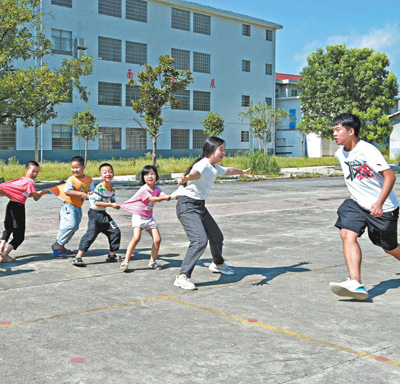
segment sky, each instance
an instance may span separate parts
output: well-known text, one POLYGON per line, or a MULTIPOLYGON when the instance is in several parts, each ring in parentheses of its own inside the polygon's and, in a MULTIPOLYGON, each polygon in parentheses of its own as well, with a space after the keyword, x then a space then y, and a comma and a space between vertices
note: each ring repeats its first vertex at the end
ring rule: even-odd
POLYGON ((258 18, 282 25, 283 29, 277 31, 276 72, 288 74, 299 74, 307 63, 306 59, 309 54, 319 48, 324 48, 329 45, 345 44, 347 48, 371 48, 378 52, 385 52, 391 62, 388 69, 394 73, 400 82, 400 0, 292 0, 190 0, 193 2, 258 18))

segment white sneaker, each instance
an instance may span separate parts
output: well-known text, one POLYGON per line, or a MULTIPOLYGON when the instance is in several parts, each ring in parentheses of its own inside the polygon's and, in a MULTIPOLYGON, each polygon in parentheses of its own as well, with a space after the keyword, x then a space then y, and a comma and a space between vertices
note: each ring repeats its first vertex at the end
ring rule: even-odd
POLYGON ((213 272, 216 273, 219 273, 227 275, 231 275, 235 274, 235 271, 231 268, 224 262, 223 264, 218 265, 213 262, 209 265, 209 269, 213 272))
POLYGON ((182 288, 188 290, 195 290, 197 289, 196 285, 192 283, 190 279, 184 274, 180 274, 182 275, 177 275, 174 284, 174 286, 182 288))
POLYGON ((368 292, 365 288, 364 285, 360 284, 357 280, 352 280, 349 278, 344 282, 340 283, 336 283, 332 282, 329 285, 331 290, 337 295, 342 296, 346 296, 355 298, 359 300, 364 300, 368 298, 368 292))

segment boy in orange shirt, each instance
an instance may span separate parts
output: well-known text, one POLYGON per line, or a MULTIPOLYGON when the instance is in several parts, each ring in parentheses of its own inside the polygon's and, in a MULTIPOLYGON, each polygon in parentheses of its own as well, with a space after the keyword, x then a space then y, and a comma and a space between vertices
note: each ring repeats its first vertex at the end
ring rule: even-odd
POLYGON ((79 156, 74 156, 71 161, 71 171, 73 175, 69 178, 64 186, 64 189, 57 187, 52 188, 49 190, 59 196, 64 202, 60 212, 60 226, 56 241, 52 246, 53 253, 55 258, 64 258, 65 255, 74 254, 74 252, 65 248, 65 244, 69 242, 78 229, 82 218, 82 208, 83 202, 89 198, 89 193, 94 190, 94 185, 92 177, 84 174, 85 166, 83 157, 79 156))

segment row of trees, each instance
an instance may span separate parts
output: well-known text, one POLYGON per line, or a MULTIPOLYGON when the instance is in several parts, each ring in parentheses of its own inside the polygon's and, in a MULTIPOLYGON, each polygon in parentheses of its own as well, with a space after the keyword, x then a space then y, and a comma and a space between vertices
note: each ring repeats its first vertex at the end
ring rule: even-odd
MULTIPOLYGON (((88 102, 88 92, 80 80, 92 73, 92 59, 84 56, 63 61, 59 68, 53 70, 45 63, 45 56, 51 52, 51 44, 42 31, 42 14, 37 10, 41 0, 3 0, 0 4, 0 123, 15 127, 18 119, 27 127, 35 126, 35 156, 38 160, 38 127, 56 116, 56 106, 68 100, 73 88, 77 89, 81 99, 88 102), (34 64, 23 68, 16 64, 28 60, 34 64)), ((368 141, 380 141, 390 135, 391 129, 386 111, 394 105, 394 98, 398 92, 397 78, 387 70, 390 62, 384 53, 375 52, 371 49, 348 49, 343 45, 327 47, 326 52, 322 49, 310 54, 307 66, 303 69, 299 83, 302 115, 298 130, 304 133, 314 132, 326 138, 332 137, 330 122, 335 115, 344 112, 357 113, 365 125, 360 137, 368 141)), ((192 72, 174 69, 174 59, 166 55, 159 57, 158 64, 154 68, 148 65, 128 84, 139 87, 138 98, 132 102, 133 111, 143 119, 145 126, 136 116, 132 117, 149 135, 153 143, 153 165, 157 161, 157 138, 164 133, 159 130, 163 122, 162 110, 170 103, 179 107, 179 101, 175 95, 188 87, 193 81, 192 72)), ((250 130, 259 143, 259 148, 266 153, 267 145, 276 130, 288 117, 287 111, 262 104, 256 104, 245 109, 238 114, 241 121, 249 121, 250 130)), ((85 157, 87 156, 87 143, 97 136, 98 128, 95 118, 88 109, 74 115, 70 125, 74 125, 77 136, 86 140, 85 157)), ((210 113, 203 122, 207 134, 218 135, 222 133, 224 122, 218 114, 210 113)))

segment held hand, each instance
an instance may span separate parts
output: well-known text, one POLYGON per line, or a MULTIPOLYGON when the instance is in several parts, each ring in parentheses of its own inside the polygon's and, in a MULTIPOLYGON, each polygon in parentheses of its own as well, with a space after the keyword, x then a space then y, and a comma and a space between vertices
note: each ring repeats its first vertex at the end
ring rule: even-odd
POLYGON ((81 199, 84 200, 88 200, 89 198, 88 194, 87 194, 83 192, 81 192, 81 199))
POLYGON ((111 206, 112 208, 116 209, 120 209, 121 207, 116 203, 112 203, 111 206))
POLYGON ((379 202, 377 202, 372 205, 370 210, 370 214, 375 217, 381 217, 383 213, 382 206, 383 205, 379 202))

